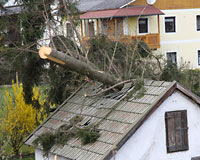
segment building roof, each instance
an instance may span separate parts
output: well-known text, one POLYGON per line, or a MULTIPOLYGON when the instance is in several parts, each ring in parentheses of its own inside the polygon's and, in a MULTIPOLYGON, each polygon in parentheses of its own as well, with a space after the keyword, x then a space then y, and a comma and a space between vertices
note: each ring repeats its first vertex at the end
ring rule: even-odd
POLYGON ((163 12, 156 8, 152 6, 132 6, 134 7, 122 8, 109 10, 93 11, 87 12, 81 15, 80 18, 83 19, 88 19, 105 18, 118 17, 122 17, 139 16, 160 15, 164 14, 163 12))
POLYGON ((99 95, 102 89, 100 84, 96 85, 88 84, 90 83, 85 84, 62 104, 51 116, 28 137, 25 144, 31 145, 35 138, 44 133, 54 131, 64 124, 68 124, 71 118, 78 115, 83 117, 83 121, 79 122, 79 126, 83 126, 86 124, 98 124, 98 129, 100 132, 100 136, 95 143, 84 145, 82 145, 80 139, 74 138, 68 141, 63 147, 57 146, 53 146, 50 152, 53 154, 73 160, 106 160, 112 157, 112 150, 116 145, 119 150, 123 145, 136 131, 151 114, 159 105, 177 89, 200 105, 200 99, 196 96, 175 82, 167 82, 161 81, 145 80, 145 84, 144 87, 146 91, 143 97, 139 98, 135 98, 135 93, 131 92, 134 88, 133 83, 127 83, 121 91, 113 93, 99 95), (85 94, 89 95, 96 94, 96 96, 84 96, 85 94))
POLYGON ((79 0, 77 6, 78 10, 81 12, 91 11, 98 10, 102 10, 111 9, 120 8, 127 5, 128 4, 135 1, 136 0, 112 0, 114 1, 108 0, 79 0))

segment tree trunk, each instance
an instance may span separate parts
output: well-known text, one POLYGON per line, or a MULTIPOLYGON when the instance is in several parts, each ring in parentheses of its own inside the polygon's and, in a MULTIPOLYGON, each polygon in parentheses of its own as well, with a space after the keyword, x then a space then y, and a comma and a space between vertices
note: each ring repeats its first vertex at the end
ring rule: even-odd
POLYGON ((58 63, 64 65, 72 71, 74 71, 82 75, 86 75, 89 78, 93 80, 96 80, 103 83, 107 85, 115 85, 121 81, 118 80, 113 76, 103 71, 99 71, 97 67, 92 63, 91 62, 87 63, 83 62, 72 57, 67 55, 68 54, 63 53, 51 48, 43 46, 43 47, 40 48, 39 53, 40 57, 44 59, 48 59, 58 63))

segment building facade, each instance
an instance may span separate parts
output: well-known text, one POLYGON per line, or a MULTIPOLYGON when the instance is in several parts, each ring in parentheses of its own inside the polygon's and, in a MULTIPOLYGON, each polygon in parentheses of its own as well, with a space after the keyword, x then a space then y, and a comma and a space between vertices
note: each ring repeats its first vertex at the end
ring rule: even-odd
POLYGON ((94 8, 84 12, 80 17, 82 19, 81 30, 81 34, 83 41, 87 40, 94 35, 99 34, 105 34, 111 39, 115 41, 119 40, 122 42, 132 41, 136 39, 140 39, 146 42, 155 54, 162 54, 166 59, 178 64, 179 65, 186 62, 188 63, 190 68, 196 69, 200 69, 200 2, 193 0, 189 1, 183 0, 179 1, 165 0, 157 0, 153 5, 149 5, 146 0, 135 0, 130 3, 126 3, 120 7, 113 9, 107 9, 95 10, 95 6, 94 8))

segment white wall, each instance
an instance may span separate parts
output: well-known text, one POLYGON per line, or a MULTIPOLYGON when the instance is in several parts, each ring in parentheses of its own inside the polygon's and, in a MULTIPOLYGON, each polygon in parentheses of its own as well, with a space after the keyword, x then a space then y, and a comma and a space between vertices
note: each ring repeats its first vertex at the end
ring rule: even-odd
POLYGON ((115 160, 191 160, 191 157, 200 156, 200 140, 199 136, 200 130, 200 109, 198 105, 193 103, 193 102, 179 92, 175 92, 162 104, 160 106, 144 123, 129 140, 125 143, 121 149, 117 152, 115 160), (167 153, 166 148, 166 143, 165 120, 165 112, 172 111, 176 110, 187 110, 188 125, 189 129, 188 128, 189 151, 176 152, 172 153, 167 153))

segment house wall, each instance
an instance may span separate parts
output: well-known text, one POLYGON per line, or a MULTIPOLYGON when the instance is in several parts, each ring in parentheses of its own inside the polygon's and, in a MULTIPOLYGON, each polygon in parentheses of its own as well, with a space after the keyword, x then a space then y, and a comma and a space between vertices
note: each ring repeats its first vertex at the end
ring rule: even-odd
MULTIPOLYGON (((163 11, 165 15, 160 16, 160 32, 161 48, 156 51, 156 53, 163 54, 165 59, 166 57, 166 52, 177 52, 177 57, 178 65, 180 65, 185 62, 188 62, 190 68, 200 68, 200 65, 198 65, 198 55, 197 51, 200 50, 200 31, 196 31, 196 15, 200 14, 199 10, 200 6, 200 1, 194 0, 158 0, 152 5, 155 7, 163 11), (164 26, 165 28, 164 17, 167 16, 176 16, 176 33, 165 33, 164 26)), ((136 0, 136 1, 130 4, 131 5, 147 5, 146 0, 136 0)), ((158 26, 154 24, 153 23, 156 21, 152 21, 152 25, 151 27, 150 25, 151 30, 156 27, 158 26)))
MULTIPOLYGON (((154 5, 157 9, 158 8, 162 10, 167 9, 180 9, 195 8, 200 8, 200 1, 198 0, 157 0, 154 5)), ((136 0, 136 1, 130 4, 131 5, 147 5, 146 0, 136 0)))
POLYGON ((43 156, 43 152, 41 150, 37 149, 35 149, 35 160, 67 160, 67 159, 63 157, 57 156, 55 157, 55 155, 51 154, 50 153, 48 158, 43 156), (57 157, 57 159, 56 158, 57 157))
POLYGON ((200 50, 200 31, 197 31, 196 26, 196 15, 200 15, 199 9, 181 9, 179 10, 164 10, 162 11, 166 14, 161 16, 160 17, 160 38, 161 48, 156 51, 158 53, 162 53, 166 58, 166 52, 170 52, 173 51, 177 52, 177 56, 178 64, 180 65, 183 61, 190 62, 190 67, 193 68, 200 68, 199 64, 198 66, 197 50, 200 50), (176 18, 176 32, 174 33, 165 33, 165 24, 164 17, 175 16, 176 18))
MULTIPOLYGON (((128 26, 127 24, 128 30, 128 35, 133 36, 140 34, 138 32, 138 18, 140 17, 128 17, 127 20, 128 26)), ((158 33, 158 17, 156 16, 143 16, 140 18, 148 18, 149 26, 148 24, 149 33, 158 33)), ((124 27, 125 29, 125 26, 124 27)))
POLYGON ((166 99, 159 107, 159 108, 152 113, 152 114, 143 124, 136 132, 122 147, 116 154, 115 160, 172 160, 191 160, 192 157, 200 156, 200 141, 199 137, 200 129, 200 109, 198 105, 194 103, 189 99, 179 92, 174 92, 171 96, 166 99), (189 149, 190 150, 184 151, 171 153, 167 153, 166 144, 165 116, 165 112, 171 111, 175 111, 177 110, 187 110, 188 127, 189 127, 188 131, 189 149))

